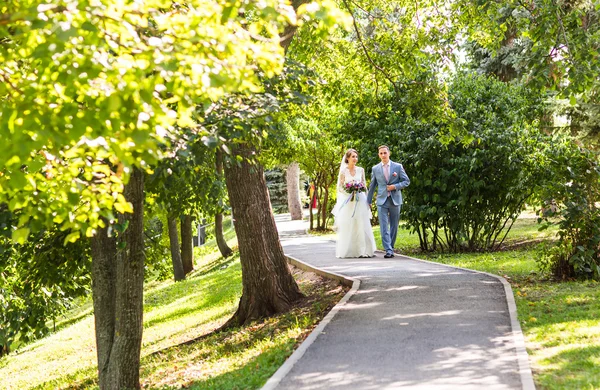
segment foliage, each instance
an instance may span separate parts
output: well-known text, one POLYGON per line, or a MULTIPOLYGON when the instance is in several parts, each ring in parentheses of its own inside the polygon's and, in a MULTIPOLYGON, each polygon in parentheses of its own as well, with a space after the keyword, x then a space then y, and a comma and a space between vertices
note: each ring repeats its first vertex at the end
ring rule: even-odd
POLYGON ((153 216, 149 218, 144 218, 144 232, 145 254, 146 258, 145 265, 145 272, 144 276, 146 281, 157 280, 165 280, 172 276, 173 272, 173 268, 170 259, 171 256, 170 249, 169 237, 167 232, 166 217, 165 213, 160 213, 153 209, 153 216))
MULTIPOLYGON (((187 385, 202 388, 261 387, 293 351, 295 345, 307 335, 344 293, 334 282, 316 283, 319 279, 299 273, 295 274, 301 289, 309 298, 288 313, 272 317, 245 327, 213 333, 231 314, 241 293, 241 269, 238 256, 226 259, 221 258, 215 245, 204 247, 204 255, 196 270, 184 281, 177 283, 169 281, 147 283, 145 287, 144 342, 141 369, 142 385, 151 387, 187 385)), ((88 315, 81 317, 78 311, 68 313, 66 320, 68 324, 52 336, 20 348, 20 353, 4 357, 0 365, 0 388, 44 388, 51 389, 67 387, 94 388, 96 383, 94 375, 95 342, 93 338, 94 318, 88 315)), ((84 304, 90 314, 91 302, 84 304)))
POLYGON ((298 118, 283 126, 293 133, 296 138, 296 158, 302 169, 309 177, 314 184, 317 198, 317 223, 315 228, 313 224, 312 207, 310 218, 311 222, 310 229, 326 230, 328 221, 333 205, 331 195, 335 193, 334 188, 338 176, 341 157, 345 151, 334 135, 332 129, 339 125, 332 110, 324 108, 317 120, 311 119, 298 118), (317 125, 320 118, 321 126, 317 125))
POLYGON ((74 298, 90 293, 90 257, 88 244, 84 241, 62 245, 69 232, 62 232, 55 229, 36 233, 32 240, 22 245, 12 243, 8 237, 0 237, 0 331, 0 346, 7 350, 14 341, 27 342, 45 335, 50 331, 49 324, 67 309, 74 298))
POLYGON ((498 35, 506 38, 508 29, 510 38, 518 44, 525 44, 525 50, 517 54, 517 62, 525 71, 529 85, 533 87, 556 89, 564 96, 571 97, 582 94, 586 97, 598 94, 600 83, 596 77, 600 70, 597 58, 597 48, 600 41, 600 29, 598 8, 593 1, 568 1, 538 0, 526 2, 516 0, 503 2, 482 2, 473 7, 473 3, 455 2, 453 6, 464 11, 454 14, 457 18, 456 23, 468 26, 468 37, 494 54, 507 44, 504 40, 497 39, 498 35))
POLYGON ((543 178, 538 175, 541 137, 531 125, 535 114, 535 103, 521 87, 507 85, 486 77, 460 74, 454 79, 448 94, 448 101, 456 116, 454 120, 464 125, 464 137, 441 142, 440 134, 447 134, 448 123, 432 120, 431 115, 436 111, 423 107, 428 103, 434 104, 438 91, 432 88, 428 95, 422 91, 412 98, 410 89, 398 98, 391 94, 387 104, 391 107, 376 118, 365 118, 355 123, 351 134, 362 139, 364 148, 376 151, 376 144, 388 144, 391 148, 391 158, 403 163, 412 183, 405 191, 405 202, 402 213, 407 223, 419 236, 422 250, 445 250, 450 251, 494 249, 499 246, 528 199, 543 178))
POLYGON ((258 70, 270 77, 282 70, 283 49, 279 46, 279 30, 284 24, 314 20, 320 23, 321 32, 332 27, 335 8, 326 1, 322 6, 302 7, 297 16, 291 7, 278 1, 256 2, 220 2, 209 0, 186 2, 184 6, 168 1, 152 1, 117 4, 111 1, 82 1, 66 0, 56 4, 39 4, 33 1, 9 1, 0 6, 2 21, 0 25, 0 97, 0 171, 0 203, 8 203, 11 211, 22 210, 20 219, 13 232, 13 239, 22 244, 30 232, 55 223, 73 230, 67 241, 75 241, 81 234, 92 236, 102 217, 113 219, 113 209, 119 212, 132 211, 121 194, 131 166, 146 166, 162 156, 157 147, 168 139, 175 125, 182 127, 195 125, 192 119, 197 104, 207 104, 228 92, 261 91, 258 70))
POLYGON ((549 270, 558 278, 565 278, 577 276, 600 278, 600 207, 597 202, 600 197, 600 167, 597 153, 578 147, 573 141, 568 138, 556 136, 553 140, 554 149, 560 151, 553 154, 550 162, 547 166, 552 179, 546 182, 540 197, 542 209, 541 219, 545 220, 547 224, 556 223, 559 229, 559 239, 555 246, 550 248, 540 262, 543 268, 549 270))
POLYGON ((224 206, 225 192, 224 183, 219 180, 215 171, 215 150, 208 148, 202 143, 194 140, 194 136, 183 136, 174 150, 153 169, 153 173, 146 179, 146 188, 152 199, 152 203, 156 202, 170 214, 176 216, 185 214, 196 215, 203 213, 212 215, 216 209, 222 210, 224 206))
POLYGON ((285 172, 279 168, 270 169, 265 171, 265 177, 270 199, 271 205, 274 213, 283 213, 288 212, 287 195, 287 189, 285 176, 285 172))

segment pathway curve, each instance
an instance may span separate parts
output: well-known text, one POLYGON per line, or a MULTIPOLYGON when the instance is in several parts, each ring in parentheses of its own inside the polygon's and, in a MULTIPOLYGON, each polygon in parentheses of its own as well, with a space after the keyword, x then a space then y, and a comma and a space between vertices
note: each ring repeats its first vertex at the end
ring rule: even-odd
POLYGON ((503 281, 489 275, 417 260, 402 256, 386 260, 381 252, 371 259, 335 259, 335 243, 329 239, 305 235, 306 223, 277 217, 283 246, 286 254, 318 268, 360 280, 360 287, 340 309, 301 357, 277 384, 272 379, 265 388, 292 389, 484 389, 533 389, 531 375, 523 350, 520 329, 514 333, 503 281))

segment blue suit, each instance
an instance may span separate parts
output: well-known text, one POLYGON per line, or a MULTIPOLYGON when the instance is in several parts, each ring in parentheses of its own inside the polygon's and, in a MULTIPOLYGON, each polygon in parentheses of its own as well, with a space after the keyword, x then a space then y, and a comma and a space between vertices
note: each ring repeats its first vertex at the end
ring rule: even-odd
POLYGON ((394 162, 390 160, 389 179, 386 181, 382 163, 373 166, 371 181, 367 198, 369 205, 372 201, 377 188, 376 204, 377 204, 381 236, 383 246, 387 254, 392 254, 396 239, 399 222, 400 211, 403 200, 401 190, 410 184, 410 180, 401 164, 394 162), (396 189, 388 193, 387 185, 394 185, 396 189))

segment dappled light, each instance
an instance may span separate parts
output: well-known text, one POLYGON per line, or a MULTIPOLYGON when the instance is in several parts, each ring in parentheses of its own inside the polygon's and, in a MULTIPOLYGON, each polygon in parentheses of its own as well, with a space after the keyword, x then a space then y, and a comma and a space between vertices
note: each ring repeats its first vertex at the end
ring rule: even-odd
POLYGON ((86 389, 197 388, 286 390, 351 388, 572 389, 600 389, 600 82, 599 75, 600 15, 599 1, 254 0, 66 0, 56 1, 4 0, 0 2, 0 389, 86 389))

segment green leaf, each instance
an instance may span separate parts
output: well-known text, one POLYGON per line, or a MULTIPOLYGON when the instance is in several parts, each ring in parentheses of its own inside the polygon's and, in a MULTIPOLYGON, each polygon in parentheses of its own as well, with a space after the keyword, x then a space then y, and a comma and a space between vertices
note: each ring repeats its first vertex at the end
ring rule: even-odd
POLYGON ((79 231, 76 231, 69 233, 64 240, 64 244, 77 242, 76 241, 80 238, 80 233, 79 231))
POLYGON ((120 109, 122 104, 121 99, 115 92, 108 97, 108 110, 112 112, 117 111, 120 109))
POLYGON ((28 228, 21 228, 12 232, 12 239, 15 243, 20 244, 25 244, 30 233, 30 229, 28 228))
POLYGON ((17 189, 22 189, 26 186, 28 182, 25 175, 22 171, 18 170, 14 171, 10 174, 10 184, 12 188, 17 189))

